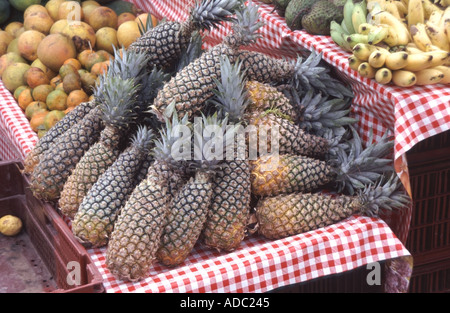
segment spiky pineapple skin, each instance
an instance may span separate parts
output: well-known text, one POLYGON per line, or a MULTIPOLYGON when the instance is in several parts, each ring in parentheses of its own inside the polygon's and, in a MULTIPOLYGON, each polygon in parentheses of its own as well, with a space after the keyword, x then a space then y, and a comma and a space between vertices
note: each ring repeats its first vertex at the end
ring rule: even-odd
POLYGON ((359 206, 359 200, 355 197, 340 195, 336 196, 323 194, 299 193, 294 193, 290 194, 264 198, 259 201, 255 208, 258 226, 258 232, 265 237, 271 239, 278 239, 303 233, 333 224, 350 216, 358 210, 359 206))
POLYGON ((58 202, 59 208, 63 214, 72 219, 73 219, 83 199, 93 185, 97 180, 114 162, 120 153, 117 145, 120 135, 113 130, 107 127, 102 134, 100 140, 91 147, 87 151, 76 165, 73 171, 65 183, 58 202))
POLYGON ((200 235, 207 217, 207 214, 213 192, 211 180, 204 178, 198 179, 192 177, 175 196, 170 206, 165 226, 161 238, 161 244, 156 254, 158 261, 168 267, 173 267, 182 263, 190 253, 195 245, 200 235))
POLYGON ((106 264, 108 269, 118 278, 133 281, 141 279, 147 275, 150 267, 154 261, 156 252, 159 247, 161 235, 165 224, 170 202, 168 182, 173 172, 172 167, 166 162, 157 160, 149 167, 148 176, 138 184, 131 194, 116 221, 108 245, 106 256, 106 264))
POLYGON ((270 147, 272 133, 268 134, 269 138, 266 137, 261 131, 265 126, 265 129, 270 130, 278 129, 278 144, 279 151, 272 151, 281 154, 294 154, 315 157, 323 156, 329 149, 327 140, 321 137, 310 134, 306 132, 294 123, 287 119, 272 113, 265 114, 264 112, 255 112, 252 114, 247 115, 248 124, 256 126, 259 133, 259 137, 258 142, 260 143, 265 140, 270 147))
POLYGON ((48 150, 41 155, 39 162, 32 172, 30 183, 30 188, 35 196, 40 199, 47 201, 54 201, 58 199, 66 181, 79 161, 85 153, 98 139, 103 128, 101 120, 99 107, 95 107, 80 121, 58 137, 48 150))
POLYGON ((250 210, 251 191, 250 172, 250 165, 248 160, 225 160, 223 170, 218 172, 213 180, 213 191, 212 200, 202 234, 203 242, 207 245, 218 250, 231 251, 237 249, 244 238, 250 210))
POLYGON ((58 137, 86 116, 89 112, 96 104, 94 100, 93 101, 85 102, 79 104, 50 129, 46 132, 44 136, 39 139, 36 144, 30 152, 25 158, 24 163, 24 173, 31 175, 35 167, 39 161, 40 155, 45 152, 56 139, 58 137))
POLYGON ((174 102, 177 113, 181 120, 187 113, 189 118, 201 110, 206 100, 210 98, 214 95, 213 89, 216 86, 214 80, 220 76, 220 57, 226 54, 233 60, 234 50, 225 44, 219 44, 205 52, 198 58, 186 66, 166 83, 163 88, 159 91, 157 96, 154 101, 154 108, 155 112, 159 117, 163 121, 163 116, 168 106, 174 102))
POLYGON ((304 156, 286 154, 284 155, 269 155, 261 156, 255 160, 250 160, 251 170, 251 175, 252 193, 257 196, 274 196, 282 194, 286 194, 296 192, 309 192, 332 181, 335 175, 332 167, 325 162, 304 156))
POLYGON ((72 230, 75 236, 83 245, 91 247, 101 247, 106 245, 115 223, 118 213, 135 187, 138 181, 137 175, 142 166, 146 157, 146 152, 136 146, 131 146, 118 157, 116 161, 99 178, 89 190, 79 207, 72 223, 72 230))

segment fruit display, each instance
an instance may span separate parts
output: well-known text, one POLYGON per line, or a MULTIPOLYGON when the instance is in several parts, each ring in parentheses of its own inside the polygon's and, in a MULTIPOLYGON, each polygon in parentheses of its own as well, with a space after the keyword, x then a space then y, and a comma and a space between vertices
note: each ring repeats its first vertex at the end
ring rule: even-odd
POLYGON ((379 211, 401 208, 409 201, 393 171, 390 153, 394 143, 386 136, 365 146, 352 125, 357 121, 349 116, 353 94, 346 84, 334 77, 319 53, 313 51, 294 60, 278 59, 246 49, 258 40, 262 25, 257 5, 251 1, 231 0, 204 0, 196 3, 185 21, 165 21, 150 29, 126 48, 114 51, 107 71, 100 73, 93 89, 93 98, 76 106, 40 138, 25 160, 24 173, 30 177, 30 188, 37 198, 50 202, 70 219, 74 235, 85 247, 105 248, 107 269, 120 280, 136 281, 147 277, 150 268, 156 261, 169 268, 182 264, 197 243, 222 252, 238 249, 245 237, 254 234, 270 239, 288 236, 335 223, 354 214, 376 215, 379 211), (204 50, 202 31, 220 27, 225 22, 230 23, 231 31, 216 45, 204 50))
POLYGON ((31 129, 41 137, 63 117, 81 103, 91 100, 93 96, 93 89, 97 83, 99 76, 108 70, 110 60, 113 58, 115 50, 126 48, 148 28, 158 24, 156 18, 138 10, 133 4, 119 0, 108 2, 103 5, 95 1, 80 1, 50 0, 43 4, 25 1, 10 2, 21 10, 22 20, 10 22, 5 18, 4 28, 0 31, 0 76, 7 90, 11 92, 30 123, 31 129))
POLYGON ((386 0, 366 0, 358 3, 348 0, 345 5, 343 11, 344 19, 340 24, 334 21, 330 23, 331 37, 335 43, 345 50, 353 53, 349 58, 349 66, 356 71, 363 77, 372 79, 381 84, 391 84, 402 87, 450 83, 450 8, 446 2, 442 1, 434 3, 429 0, 390 1, 386 0), (366 7, 362 11, 360 7, 366 7))

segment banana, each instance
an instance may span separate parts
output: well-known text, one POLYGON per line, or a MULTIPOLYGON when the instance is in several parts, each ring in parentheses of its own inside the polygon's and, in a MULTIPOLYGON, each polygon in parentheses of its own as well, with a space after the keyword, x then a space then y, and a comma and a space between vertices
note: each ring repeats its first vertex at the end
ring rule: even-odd
POLYGON ((448 21, 447 19, 444 23, 444 27, 443 27, 445 32, 447 36, 447 39, 450 43, 450 18, 448 21))
POLYGON ((407 16, 408 11, 407 7, 403 2, 399 1, 395 1, 393 2, 397 7, 397 9, 401 17, 401 18, 405 18, 406 14, 407 16))
POLYGON ((374 50, 378 50, 378 47, 369 44, 359 43, 354 46, 352 50, 353 55, 363 62, 367 61, 370 55, 374 50))
POLYGON ((368 37, 368 43, 370 44, 374 44, 374 45, 382 41, 388 36, 389 32, 388 28, 379 25, 375 25, 369 32, 367 35, 368 37))
POLYGON ((358 32, 360 34, 368 35, 370 31, 375 25, 368 23, 363 23, 359 25, 358 32))
POLYGON ((349 67, 354 70, 357 71, 360 64, 364 62, 360 60, 356 57, 357 56, 352 55, 348 57, 349 67))
POLYGON ((447 65, 447 64, 450 60, 450 52, 445 51, 441 50, 436 50, 434 51, 424 52, 424 54, 433 56, 433 58, 431 62, 431 66, 429 67, 435 67, 441 65, 447 65))
POLYGON ((392 79, 392 71, 389 69, 384 67, 378 69, 375 74, 375 81, 381 84, 385 84, 383 85, 390 83, 392 79))
POLYGON ((447 35, 444 28, 439 28, 437 25, 433 24, 429 21, 427 21, 425 27, 427 33, 429 38, 430 38, 432 44, 441 49, 446 51, 450 51, 450 44, 448 40, 447 35))
POLYGON ((355 3, 352 12, 352 17, 351 17, 353 29, 357 32, 359 30, 359 26, 364 23, 366 23, 366 16, 364 13, 364 11, 360 3, 355 3))
POLYGON ((419 24, 413 25, 410 27, 411 33, 412 38, 417 47, 423 51, 431 51, 431 47, 432 43, 426 31, 425 24, 421 23, 417 23, 419 24))
POLYGON ((436 24, 440 26, 439 27, 444 29, 447 35, 449 41, 450 43, 450 6, 448 6, 445 10, 441 17, 440 23, 436 24))
POLYGON ((368 62, 363 62, 359 65, 358 69, 358 73, 363 77, 369 78, 373 78, 375 77, 376 69, 371 66, 370 65, 368 62))
POLYGON ((450 84, 450 67, 448 66, 444 66, 440 65, 442 66, 437 66, 434 68, 442 72, 444 76, 440 82, 442 84, 450 84))
POLYGON ((356 33, 352 34, 345 36, 344 37, 349 45, 353 48, 356 45, 360 43, 364 43, 367 44, 368 42, 368 35, 358 34, 359 33, 356 33))
POLYGON ((422 52, 423 53, 417 53, 409 54, 407 60, 407 65, 402 68, 402 69, 415 72, 423 69, 431 67, 432 63, 433 57, 432 55, 428 55, 422 52))
POLYGON ((393 70, 397 70, 401 69, 407 65, 408 63, 408 58, 409 56, 407 52, 403 51, 400 51, 391 53, 386 57, 385 62, 385 66, 390 69, 393 70))
POLYGON ((416 85, 421 85, 419 86, 427 85, 436 84, 440 82, 444 77, 444 75, 442 72, 435 68, 427 68, 429 69, 425 69, 415 72, 416 78, 416 85))
POLYGON ((435 12, 439 12, 442 13, 443 11, 442 9, 435 4, 429 0, 421 0, 424 14, 424 18, 425 20, 429 20, 431 15, 435 12))
POLYGON ((398 19, 401 20, 403 17, 400 13, 398 9, 396 4, 392 1, 387 1, 385 6, 385 10, 394 16, 398 19))
POLYGON ((384 66, 385 65, 385 61, 390 52, 384 49, 380 49, 371 53, 369 57, 367 62, 373 67, 376 68, 380 68, 384 66))
POLYGON ((346 34, 345 30, 342 28, 340 24, 334 21, 331 21, 330 26, 330 35, 333 41, 344 50, 351 52, 351 47, 344 37, 346 34))
POLYGON ((412 43, 408 43, 405 47, 405 51, 409 53, 408 54, 422 53, 425 52, 421 50, 414 44, 416 43, 410 42, 412 43))
POLYGON ((402 70, 396 70, 392 72, 392 82, 396 85, 402 87, 409 87, 415 85, 417 79, 415 73, 410 71, 402 70))
POLYGON ((347 31, 351 34, 356 33, 357 30, 354 29, 352 21, 352 15, 354 7, 354 5, 353 0, 347 0, 344 5, 343 10, 343 20, 345 24, 347 31))
POLYGON ((386 11, 382 11, 372 16, 372 20, 377 24, 386 24, 393 28, 393 29, 396 33, 398 37, 398 45, 405 45, 409 42, 411 37, 409 32, 405 24, 401 21, 395 18, 393 15, 386 11))
POLYGON ((366 0, 366 5, 367 9, 369 12, 373 10, 376 5, 377 7, 377 5, 383 10, 385 9, 386 1, 387 0, 366 0))
POLYGON ((344 30, 345 34, 350 34, 350 31, 348 30, 344 19, 343 19, 340 25, 343 30, 344 30))
POLYGON ((387 44, 388 46, 393 47, 397 46, 399 45, 398 41, 399 42, 398 36, 394 29, 393 28, 389 26, 384 24, 381 24, 379 25, 387 29, 387 34, 383 40, 383 42, 387 44))
POLYGON ((408 7, 407 22, 409 29, 413 25, 417 25, 415 24, 421 23, 423 24, 425 20, 424 14, 424 10, 422 4, 422 0, 409 0, 408 7))
POLYGON ((443 15, 443 11, 441 10, 437 11, 432 12, 427 21, 435 25, 440 25, 441 19, 443 15))

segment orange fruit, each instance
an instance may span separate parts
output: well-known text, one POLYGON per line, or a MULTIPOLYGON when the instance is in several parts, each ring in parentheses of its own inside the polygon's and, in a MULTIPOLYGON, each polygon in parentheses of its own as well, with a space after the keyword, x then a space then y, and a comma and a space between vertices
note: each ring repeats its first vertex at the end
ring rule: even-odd
POLYGON ((32 96, 32 90, 31 88, 29 89, 24 89, 20 94, 18 98, 18 104, 20 108, 25 111, 27 106, 32 102, 34 101, 33 97, 32 96))
POLYGON ((40 85, 49 84, 50 82, 49 78, 43 70, 37 67, 32 67, 25 72, 25 77, 28 85, 32 88, 34 88, 40 85))
POLYGON ((55 89, 49 84, 42 84, 44 85, 40 85, 34 88, 32 92, 32 95, 35 101, 39 101, 46 102, 46 99, 49 93, 55 89))
POLYGON ((36 113, 31 117, 30 122, 31 129, 37 133, 41 125, 43 125, 44 120, 45 116, 50 112, 46 110, 47 111, 41 111, 36 113))
POLYGON ((109 65, 109 61, 102 61, 104 62, 99 62, 94 64, 91 69, 91 73, 98 76, 107 72, 109 65))
POLYGON ((82 88, 82 85, 80 76, 77 71, 77 73, 70 73, 66 75, 63 79, 63 88, 66 94, 68 94, 74 90, 78 90, 82 88))
POLYGON ((32 89, 29 86, 23 85, 18 87, 14 90, 14 92, 13 96, 16 101, 18 101, 18 98, 21 92, 25 89, 32 89))
POLYGON ((128 12, 124 12, 120 14, 119 13, 118 20, 118 26, 123 23, 127 21, 134 20, 136 19, 136 16, 132 13, 128 12))
POLYGON ((80 70, 82 67, 82 66, 79 60, 75 58, 70 58, 65 61, 64 61, 63 65, 69 64, 73 66, 76 70, 80 70))
POLYGON ((57 75, 53 78, 50 80, 50 84, 53 88, 57 88, 55 87, 62 82, 62 79, 60 75, 59 74, 57 75))
POLYGON ((31 119, 34 114, 41 111, 47 111, 47 107, 45 102, 39 101, 33 101, 26 107, 25 114, 28 119, 31 119))
POLYGON ((71 92, 70 92, 67 98, 67 107, 74 107, 78 105, 83 102, 87 102, 89 97, 83 90, 75 90, 71 92))
POLYGON ((70 73, 74 73, 78 71, 77 70, 72 64, 63 64, 59 70, 59 74, 63 80, 66 75, 70 73))
POLYGON ((44 118, 43 123, 44 129, 48 130, 51 128, 59 121, 65 116, 65 114, 63 110, 51 110, 44 118))
POLYGON ((55 90, 49 93, 46 100, 47 106, 49 110, 59 110, 64 111, 67 107, 67 95, 64 91, 59 89, 55 89, 55 90))

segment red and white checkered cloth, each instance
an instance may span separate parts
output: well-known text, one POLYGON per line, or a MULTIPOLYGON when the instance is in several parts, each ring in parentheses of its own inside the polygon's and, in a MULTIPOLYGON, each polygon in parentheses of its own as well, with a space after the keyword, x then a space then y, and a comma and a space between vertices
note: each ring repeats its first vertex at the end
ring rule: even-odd
POLYGON ((148 277, 138 282, 126 282, 117 280, 107 269, 105 263, 106 248, 87 250, 104 278, 103 282, 106 292, 173 292, 177 293, 192 292, 231 292, 235 293, 250 292, 264 292, 328 275, 345 272, 370 263, 409 256, 409 253, 387 225, 379 219, 355 216, 341 222, 321 229, 278 240, 268 240, 258 236, 248 237, 237 251, 229 253, 221 253, 211 249, 197 245, 184 263, 174 269, 161 265, 156 261, 150 270, 148 277))

